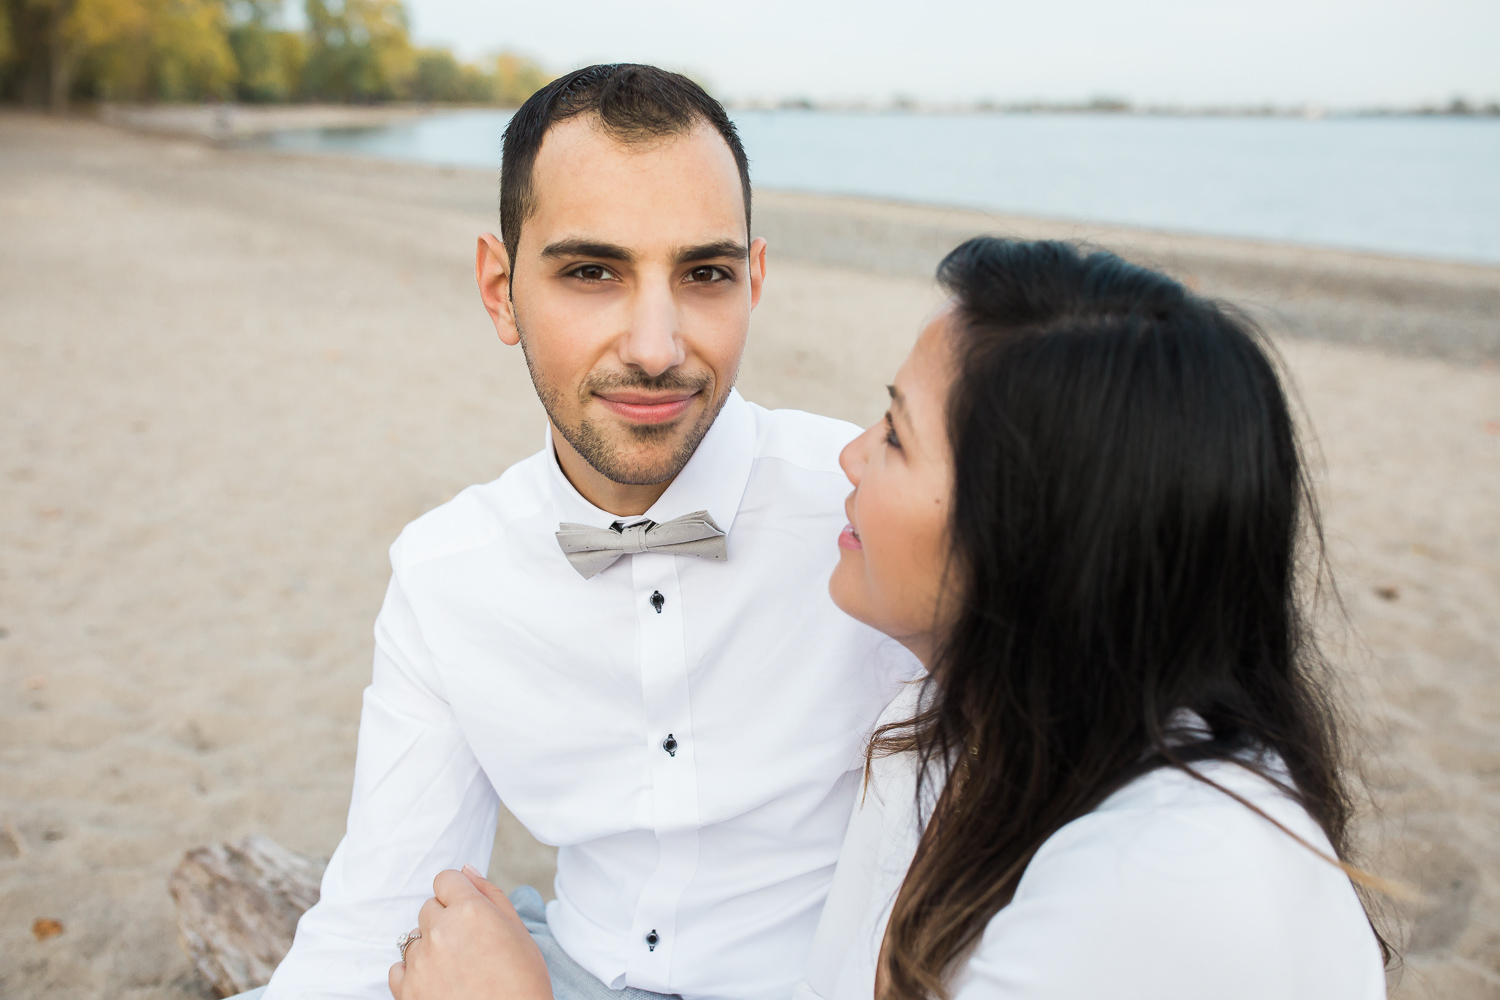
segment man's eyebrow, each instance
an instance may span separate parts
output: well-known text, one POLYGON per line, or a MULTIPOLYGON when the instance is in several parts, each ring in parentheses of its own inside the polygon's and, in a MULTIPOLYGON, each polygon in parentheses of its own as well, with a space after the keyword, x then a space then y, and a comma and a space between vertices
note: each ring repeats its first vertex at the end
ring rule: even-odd
POLYGON ((679 265, 698 261, 729 258, 742 260, 748 258, 748 248, 730 238, 703 244, 681 248, 674 254, 675 262, 679 265))
POLYGON ((618 261, 630 263, 636 259, 634 253, 625 247, 601 241, 580 238, 561 240, 547 245, 541 252, 541 258, 546 259, 589 258, 618 261))
POLYGON ((893 384, 886 386, 894 408, 905 408, 904 398, 898 388, 893 384))

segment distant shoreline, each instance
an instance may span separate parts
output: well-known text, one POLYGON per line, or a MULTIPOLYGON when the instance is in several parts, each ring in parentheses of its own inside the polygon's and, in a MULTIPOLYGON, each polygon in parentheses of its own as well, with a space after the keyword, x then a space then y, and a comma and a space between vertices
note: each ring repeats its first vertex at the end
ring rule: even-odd
MULTIPOLYGON (((899 98, 884 102, 816 100, 801 98, 729 100, 724 105, 732 112, 811 112, 853 114, 1010 115, 1093 115, 1180 118, 1271 118, 1312 120, 1382 118, 1424 118, 1500 120, 1500 100, 1472 104, 1459 98, 1441 106, 1335 108, 1312 102, 1295 105, 1189 105, 1137 104, 1105 97, 1087 102, 930 102, 899 98)), ((102 121, 145 131, 194 135, 213 139, 239 138, 286 130, 381 126, 428 115, 471 110, 515 110, 505 106, 488 104, 391 102, 365 105, 308 103, 249 104, 232 102, 183 103, 131 104, 101 103, 92 112, 102 121)))
MULTIPOLYGON (((928 279, 941 255, 968 236, 987 233, 1046 239, 1084 240, 1169 271, 1200 291, 1247 305, 1270 330, 1293 337, 1363 345, 1407 355, 1440 357, 1469 364, 1500 362, 1500 266, 1490 263, 1403 255, 1052 217, 1033 216, 896 199, 785 190, 756 185, 755 232, 770 239, 775 259, 906 279, 928 279)), ((345 155, 251 148, 232 143, 214 143, 228 155, 302 162, 319 176, 355 177, 380 164, 374 175, 421 190, 420 176, 441 177, 443 186, 474 176, 492 184, 492 170, 372 158, 357 166, 345 155)), ((408 106, 404 108, 300 108, 308 128, 384 124, 441 110, 408 106), (354 115, 318 117, 319 110, 352 111, 354 115), (393 110, 400 118, 382 117, 393 110)), ((273 109, 251 108, 242 125, 246 129, 279 121, 273 109)), ((167 120, 164 115, 151 121, 181 124, 198 120, 189 115, 167 120)))
POLYGON ((214 141, 227 141, 251 138, 276 132, 341 128, 373 128, 416 119, 430 114, 479 108, 497 110, 487 105, 444 105, 393 103, 374 105, 298 104, 247 104, 223 102, 134 105, 102 104, 93 109, 93 115, 106 124, 151 134, 183 136, 214 141))
POLYGON ((1472 104, 1459 98, 1445 105, 1425 105, 1406 107, 1332 107, 1314 102, 1291 105, 1206 105, 1138 104, 1123 100, 1103 98, 1085 102, 1005 102, 983 101, 959 102, 929 102, 898 98, 883 103, 824 101, 795 98, 728 102, 726 106, 733 111, 809 111, 851 113, 978 114, 1070 114, 1163 117, 1301 118, 1308 119, 1388 117, 1500 118, 1500 100, 1472 104))
MULTIPOLYGON (((451 169, 497 169, 459 159, 442 163, 356 149, 297 148, 301 140, 285 149, 267 138, 276 134, 307 135, 322 130, 363 130, 468 112, 502 113, 511 110, 484 105, 391 104, 367 106, 351 105, 254 105, 214 104, 102 105, 93 116, 108 124, 147 134, 194 139, 222 147, 289 155, 348 156, 388 163, 426 163, 451 169)), ((1331 241, 1300 241, 1167 223, 1104 221, 1098 215, 1037 212, 1027 213, 959 201, 938 200, 915 193, 896 195, 877 192, 834 192, 763 181, 757 184, 757 192, 801 192, 809 196, 904 205, 917 209, 1017 219, 1027 215, 1036 222, 1075 231, 1129 231, 1272 246, 1358 255, 1373 259, 1400 260, 1439 266, 1475 267, 1492 274, 1496 262, 1454 253, 1435 253, 1412 249, 1367 247, 1331 241)), ((799 117, 800 110, 758 112, 799 117)), ((919 269, 928 274, 929 261, 919 269)), ((1494 346, 1483 352, 1494 357, 1494 346)))
MULTIPOLYGON (((253 104, 220 102, 212 103, 101 104, 82 112, 109 124, 149 133, 188 136, 215 141, 248 139, 276 132, 349 128, 374 128, 428 116, 475 110, 506 111, 512 108, 486 104, 392 102, 366 105, 322 104, 253 104)), ((1137 105, 1105 99, 1082 103, 1031 102, 1000 104, 992 102, 942 103, 895 100, 885 103, 816 101, 800 99, 781 99, 773 101, 737 101, 725 103, 730 112, 806 112, 883 115, 1084 115, 1171 118, 1259 118, 1321 120, 1384 118, 1462 118, 1500 121, 1500 100, 1481 105, 1456 102, 1444 107, 1334 109, 1315 104, 1295 106, 1201 106, 1137 105)))

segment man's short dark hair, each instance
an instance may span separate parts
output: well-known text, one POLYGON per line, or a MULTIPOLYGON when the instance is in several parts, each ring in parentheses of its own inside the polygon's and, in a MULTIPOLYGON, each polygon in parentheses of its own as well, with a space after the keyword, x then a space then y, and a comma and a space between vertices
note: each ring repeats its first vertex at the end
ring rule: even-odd
POLYGON ((681 135, 706 122, 726 141, 737 166, 742 186, 748 240, 751 212, 751 190, 747 158, 735 126, 720 103, 687 77, 644 64, 601 64, 580 69, 554 80, 527 100, 508 123, 503 137, 500 206, 501 236, 513 267, 518 249, 522 224, 534 207, 532 180, 534 162, 550 127, 579 115, 592 115, 608 136, 627 144, 681 135))

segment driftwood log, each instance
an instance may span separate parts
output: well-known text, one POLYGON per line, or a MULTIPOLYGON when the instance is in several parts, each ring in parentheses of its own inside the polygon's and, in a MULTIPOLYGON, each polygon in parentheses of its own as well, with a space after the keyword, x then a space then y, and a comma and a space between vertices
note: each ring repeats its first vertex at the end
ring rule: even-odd
POLYGON ((319 898, 319 886, 326 862, 296 854, 261 836, 249 836, 239 841, 200 847, 188 852, 167 881, 177 908, 180 944, 197 969, 209 981, 219 997, 227 997, 265 984, 291 945, 297 921, 319 898))

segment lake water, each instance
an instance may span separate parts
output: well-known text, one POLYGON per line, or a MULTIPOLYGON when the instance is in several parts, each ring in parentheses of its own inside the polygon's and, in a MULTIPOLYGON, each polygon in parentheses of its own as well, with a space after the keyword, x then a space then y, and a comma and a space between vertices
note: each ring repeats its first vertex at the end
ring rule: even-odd
MULTIPOLYGON (((752 111, 735 113, 757 186, 987 209, 1001 212, 1364 250, 1401 255, 1500 263, 1500 118, 1380 117, 1305 119, 1061 114, 949 114, 752 111)), ((498 169, 500 138, 510 111, 473 110, 434 115, 384 128, 277 133, 264 141, 275 148, 498 169)))

